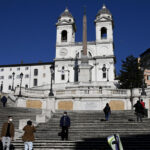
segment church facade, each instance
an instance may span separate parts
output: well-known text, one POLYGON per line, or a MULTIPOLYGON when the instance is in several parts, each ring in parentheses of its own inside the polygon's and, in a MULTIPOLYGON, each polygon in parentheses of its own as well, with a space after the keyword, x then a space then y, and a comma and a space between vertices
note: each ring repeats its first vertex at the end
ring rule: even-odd
MULTIPOLYGON (((114 52, 113 31, 113 20, 112 16, 110 12, 106 7, 104 4, 101 10, 100 10, 96 16, 96 19, 94 20, 96 33, 95 41, 89 42, 87 42, 87 54, 89 65, 91 65, 91 75, 89 81, 90 82, 96 82, 100 84, 101 86, 101 83, 110 82, 114 82, 115 78, 115 59, 114 52)), ((75 37, 76 29, 75 20, 67 8, 65 10, 60 16, 56 25, 57 34, 56 35, 56 47, 55 68, 55 83, 57 84, 61 83, 74 82, 80 82, 78 77, 78 73, 81 70, 76 68, 81 64, 81 58, 83 50, 83 42, 75 42, 75 37)))

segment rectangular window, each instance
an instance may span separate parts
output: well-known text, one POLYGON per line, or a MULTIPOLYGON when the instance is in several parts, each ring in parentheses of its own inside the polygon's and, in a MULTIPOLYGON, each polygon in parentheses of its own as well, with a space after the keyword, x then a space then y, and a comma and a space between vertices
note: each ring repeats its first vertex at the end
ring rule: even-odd
POLYGON ((103 76, 103 78, 106 78, 106 73, 104 71, 103 76))
POLYGON ((0 76, 0 79, 4 79, 4 76, 0 76))
POLYGON ((11 90, 11 85, 9 85, 8 88, 8 90, 11 90))
POLYGON ((2 72, 5 70, 2 68, 1 71, 2 72))
POLYGON ((17 68, 17 71, 21 70, 19 69, 21 68, 17 68))
POLYGON ((30 67, 25 67, 25 70, 28 70, 29 68, 30 67))
POLYGON ((20 79, 20 75, 17 75, 16 78, 19 79, 20 79))
POLYGON ((150 80, 150 75, 148 75, 147 78, 147 80, 150 80))
POLYGON ((46 76, 45 72, 44 74, 43 72, 43 78, 47 77, 46 76))
POLYGON ((26 73, 25 78, 29 78, 29 75, 27 74, 26 73))
POLYGON ((65 80, 65 75, 63 73, 61 76, 61 80, 65 80))
POLYGON ((37 76, 38 74, 38 69, 34 69, 34 76, 37 76))
POLYGON ((28 85, 26 83, 25 88, 28 88, 28 85))
POLYGON ((39 80, 35 79, 34 79, 33 83, 34 81, 33 86, 37 86, 38 85, 38 81, 39 80))
POLYGON ((8 79, 12 79, 12 75, 10 75, 9 74, 8 79))

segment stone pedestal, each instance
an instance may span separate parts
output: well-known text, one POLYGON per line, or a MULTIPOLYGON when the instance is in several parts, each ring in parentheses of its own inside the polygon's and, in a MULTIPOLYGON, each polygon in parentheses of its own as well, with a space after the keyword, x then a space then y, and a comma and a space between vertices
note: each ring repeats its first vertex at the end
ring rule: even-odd
POLYGON ((80 71, 79 72, 79 82, 91 82, 91 72, 92 66, 88 64, 81 64, 79 67, 80 71))

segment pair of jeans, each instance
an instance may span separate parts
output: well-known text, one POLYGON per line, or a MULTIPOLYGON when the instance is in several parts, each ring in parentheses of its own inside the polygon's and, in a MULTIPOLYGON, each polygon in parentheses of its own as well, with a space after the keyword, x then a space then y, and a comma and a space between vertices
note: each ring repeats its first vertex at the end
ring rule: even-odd
POLYGON ((11 149, 10 148, 11 138, 9 137, 2 137, 3 149, 7 150, 11 149), (5 149, 5 148, 6 148, 7 149, 5 149))
POLYGON ((31 142, 24 142, 24 150, 32 150, 33 146, 33 143, 31 142))
POLYGON ((138 111, 137 116, 137 122, 139 122, 139 119, 141 123, 142 121, 142 113, 139 113, 138 111))
POLYGON ((110 113, 108 112, 109 113, 105 113, 105 120, 108 121, 109 119, 109 117, 110 113))

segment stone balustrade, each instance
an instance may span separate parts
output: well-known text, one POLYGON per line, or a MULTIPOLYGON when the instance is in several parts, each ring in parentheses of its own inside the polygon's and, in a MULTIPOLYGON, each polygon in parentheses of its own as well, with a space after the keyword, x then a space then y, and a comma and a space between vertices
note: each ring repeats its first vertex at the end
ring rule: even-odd
MULTIPOLYGON (((109 96, 107 97, 125 96, 130 97, 131 95, 131 90, 129 89, 108 89, 103 88, 83 87, 79 87, 81 88, 76 88, 58 89, 54 89, 54 96, 84 96, 88 95, 93 96, 109 96)), ((27 97, 35 97, 44 98, 48 97, 49 93, 49 89, 45 89, 41 90, 37 89, 28 89, 22 88, 21 92, 22 96, 27 97)), ((141 89, 132 89, 132 96, 135 97, 140 97, 141 95, 141 89)), ((17 88, 15 92, 15 95, 19 95, 19 88, 17 88)), ((146 89, 147 96, 148 95, 150 95, 150 89, 146 89)))

